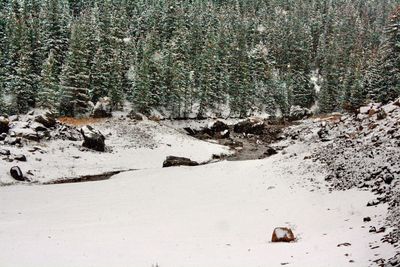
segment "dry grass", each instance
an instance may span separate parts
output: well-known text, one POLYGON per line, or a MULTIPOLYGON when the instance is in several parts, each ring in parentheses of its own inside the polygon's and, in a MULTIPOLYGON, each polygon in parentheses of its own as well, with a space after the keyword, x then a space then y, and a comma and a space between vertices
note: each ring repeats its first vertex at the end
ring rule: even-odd
POLYGON ((106 119, 102 118, 93 118, 89 117, 85 118, 64 117, 59 117, 58 120, 62 123, 73 126, 75 126, 90 125, 102 122, 106 119))

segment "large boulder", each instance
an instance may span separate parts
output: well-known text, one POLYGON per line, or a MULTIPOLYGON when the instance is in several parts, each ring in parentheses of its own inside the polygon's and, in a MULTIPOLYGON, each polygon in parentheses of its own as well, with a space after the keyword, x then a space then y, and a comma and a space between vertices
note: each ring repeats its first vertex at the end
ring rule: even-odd
POLYGON ((295 105, 290 107, 289 119, 294 121, 295 120, 299 120, 310 117, 312 114, 312 112, 307 108, 302 107, 295 105))
POLYGON ((54 114, 50 112, 46 112, 46 113, 35 116, 34 121, 39 123, 43 125, 48 128, 53 127, 56 125, 56 121, 55 116, 54 114))
POLYGON ((286 227, 277 227, 279 228, 275 228, 273 232, 271 242, 290 242, 295 241, 295 237, 291 229, 286 227))
POLYGON ((15 166, 11 168, 10 171, 11 176, 16 180, 21 181, 25 181, 25 178, 21 170, 18 166, 15 166))
POLYGON ((92 116, 92 117, 97 118, 102 118, 111 117, 112 115, 112 110, 111 99, 108 97, 103 97, 105 98, 100 98, 96 104, 93 109, 92 116))
POLYGON ((172 156, 168 156, 164 162, 163 163, 163 167, 183 166, 196 166, 200 164, 196 162, 189 159, 190 158, 172 156))
POLYGON ((6 118, 2 116, 0 116, 0 134, 5 133, 7 133, 9 130, 10 129, 9 124, 9 120, 6 118))
POLYGON ((87 148, 102 152, 106 151, 105 150, 105 138, 101 132, 93 129, 91 126, 88 125, 82 128, 81 128, 80 132, 84 140, 83 144, 81 145, 87 148))
POLYGON ((253 117, 245 120, 241 121, 234 125, 234 132, 236 133, 240 133, 251 134, 260 135, 262 134, 265 127, 265 123, 263 119, 255 117, 253 117))

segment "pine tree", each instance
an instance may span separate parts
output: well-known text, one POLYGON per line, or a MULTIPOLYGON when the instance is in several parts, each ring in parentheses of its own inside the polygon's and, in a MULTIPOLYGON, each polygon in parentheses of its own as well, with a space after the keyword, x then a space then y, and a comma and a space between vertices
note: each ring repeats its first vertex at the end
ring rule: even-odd
POLYGON ((380 69, 381 67, 381 78, 380 85, 378 88, 378 99, 381 101, 386 102, 394 99, 400 95, 400 5, 390 16, 388 24, 385 30, 386 39, 382 47, 381 54, 382 55, 380 69))
POLYGON ((91 80, 90 91, 91 99, 95 104, 100 98, 108 95, 109 85, 111 76, 110 69, 110 57, 104 52, 103 48, 99 47, 95 55, 93 62, 91 73, 91 80))
POLYGON ((1 67, 3 63, 3 54, 1 50, 0 51, 0 114, 6 112, 7 110, 6 106, 5 105, 4 99, 5 85, 5 74, 4 72, 5 68, 1 67))
POLYGON ((122 53, 116 51, 112 59, 111 60, 111 67, 113 71, 113 75, 111 75, 111 79, 109 82, 110 86, 108 92, 108 96, 110 97, 113 109, 115 110, 122 109, 124 100, 124 93, 122 87, 122 81, 125 79, 121 76, 125 74, 122 71, 123 67, 122 60, 122 53))
POLYGON ((47 58, 50 52, 53 51, 55 62, 57 69, 57 75, 61 74, 61 69, 64 62, 65 57, 68 50, 68 45, 69 28, 68 26, 70 18, 68 14, 68 3, 65 2, 65 0, 45 0, 45 4, 43 8, 42 15, 43 18, 42 23, 42 41, 43 39, 42 53, 44 58, 47 58))
POLYGON ((26 22, 26 15, 24 15, 23 10, 18 1, 12 1, 12 19, 9 26, 11 43, 10 43, 7 67, 8 71, 7 75, 8 77, 7 86, 13 97, 12 110, 17 113, 23 113, 28 111, 30 104, 34 103, 35 91, 35 85, 36 77, 34 72, 34 68, 32 60, 32 51, 31 42, 29 34, 29 28, 26 22))
POLYGON ((58 104, 59 92, 59 85, 57 77, 57 73, 56 62, 54 55, 53 50, 51 50, 48 57, 44 63, 42 68, 40 92, 38 98, 38 106, 48 109, 54 112, 58 110, 59 102, 58 104))
POLYGON ((78 21, 77 21, 72 28, 69 51, 61 74, 62 98, 61 113, 66 114, 64 115, 78 116, 85 114, 89 109, 89 84, 90 68, 88 64, 89 52, 89 45, 86 36, 88 29, 82 26, 85 26, 78 21))

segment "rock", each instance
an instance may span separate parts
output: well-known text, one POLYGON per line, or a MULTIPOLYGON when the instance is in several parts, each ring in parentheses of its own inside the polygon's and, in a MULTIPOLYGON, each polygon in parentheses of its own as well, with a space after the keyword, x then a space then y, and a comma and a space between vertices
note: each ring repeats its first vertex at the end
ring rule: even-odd
POLYGON ((227 128, 226 130, 219 132, 215 133, 214 136, 217 139, 224 139, 229 138, 230 134, 229 130, 227 128))
POLYGON ((160 122, 163 118, 159 115, 152 115, 147 118, 150 120, 156 122, 160 122))
POLYGON ((16 180, 21 181, 25 181, 25 179, 21 170, 18 166, 15 166, 11 168, 10 171, 11 176, 16 180))
POLYGON ((367 203, 367 206, 375 206, 379 204, 381 202, 379 200, 375 199, 376 200, 372 200, 367 203))
POLYGON ((241 121, 234 125, 234 132, 236 133, 240 133, 251 134, 260 135, 262 134, 265 127, 265 123, 264 123, 263 119, 254 117, 253 118, 249 118, 245 120, 241 121))
POLYGON ((135 112, 135 111, 132 110, 132 112, 131 110, 127 116, 129 118, 133 120, 140 121, 144 120, 143 119, 143 115, 140 114, 135 112))
POLYGON ((93 109, 92 116, 92 117, 97 118, 102 118, 111 117, 112 115, 112 110, 111 99, 108 97, 102 97, 104 98, 100 98, 96 104, 93 109))
POLYGON ((380 227, 377 231, 376 229, 376 233, 384 233, 386 231, 386 227, 380 227))
POLYGON ((370 109, 372 108, 369 106, 362 106, 364 107, 360 107, 359 110, 359 114, 368 114, 370 109))
POLYGON ((0 141, 2 141, 6 139, 7 135, 7 133, 1 133, 0 136, 0 141))
POLYGON ((364 219, 363 217, 363 222, 370 222, 371 220, 371 218, 369 217, 365 217, 364 219))
POLYGON ((384 175, 383 179, 386 184, 391 184, 391 183, 394 179, 394 175, 390 173, 388 173, 384 175))
POLYGON ((384 109, 379 109, 379 111, 377 113, 377 118, 378 120, 382 120, 386 118, 387 116, 387 114, 384 109))
POLYGON ((183 166, 196 166, 200 164, 196 162, 191 160, 188 158, 172 156, 168 156, 164 162, 163 163, 163 167, 183 166))
POLYGON ((282 227, 277 227, 279 228, 275 228, 273 232, 271 242, 291 242, 295 240, 294 234, 290 228, 282 227))
POLYGON ((47 131, 47 126, 46 128, 43 124, 36 122, 34 122, 30 124, 30 128, 36 131, 36 132, 43 131, 47 131))
POLYGON ((22 141, 20 137, 7 137, 5 140, 6 143, 10 145, 21 145, 21 141, 22 141))
POLYGON ((336 246, 338 247, 342 247, 345 246, 343 247, 351 246, 351 243, 347 242, 343 243, 341 243, 336 246))
POLYGON ((208 127, 208 128, 212 133, 213 135, 218 132, 222 132, 226 130, 229 130, 229 126, 223 122, 219 120, 214 121, 216 122, 211 123, 208 127))
POLYGON ((39 142, 41 138, 40 137, 37 133, 27 133, 23 135, 22 136, 22 137, 28 140, 39 142))
POLYGON ((373 106, 373 108, 372 106, 368 112, 368 114, 370 117, 374 115, 379 112, 379 109, 378 108, 373 106))
POLYGON ((230 137, 229 126, 223 122, 219 120, 216 120, 208 125, 208 126, 204 128, 199 132, 192 129, 186 129, 186 130, 190 135, 190 132, 195 133, 196 137, 200 139, 209 139, 206 137, 213 137, 217 139, 224 139, 230 137))
POLYGON ((25 162, 27 161, 26 156, 22 154, 18 154, 20 155, 16 155, 12 158, 14 158, 14 160, 25 162))
POLYGON ((99 131, 94 130, 91 126, 88 125, 82 128, 81 127, 80 133, 82 134, 84 141, 82 145, 84 147, 98 151, 103 152, 105 151, 105 138, 101 132, 99 131))
POLYGON ((276 149, 272 147, 267 147, 267 149, 264 153, 265 156, 269 156, 274 155, 278 153, 276 149))
POLYGON ((11 155, 10 150, 4 149, 0 149, 0 155, 4 156, 8 156, 11 155))
POLYGON ((184 127, 186 128, 182 128, 187 132, 188 135, 193 136, 197 134, 198 132, 198 131, 193 129, 189 127, 184 127))
POLYGON ((317 133, 322 142, 330 141, 329 136, 328 138, 329 133, 328 129, 325 127, 323 127, 319 129, 317 133))
POLYGON ((40 123, 46 127, 48 128, 53 127, 56 125, 56 120, 54 114, 50 112, 45 112, 47 113, 37 115, 34 119, 34 121, 40 123))
POLYGON ((9 124, 9 120, 6 118, 2 116, 0 118, 0 134, 5 133, 7 133, 9 130, 10 129, 9 124))
POLYGON ((295 120, 299 120, 310 117, 312 114, 312 113, 309 109, 298 106, 291 106, 289 114, 289 119, 293 121, 295 120))

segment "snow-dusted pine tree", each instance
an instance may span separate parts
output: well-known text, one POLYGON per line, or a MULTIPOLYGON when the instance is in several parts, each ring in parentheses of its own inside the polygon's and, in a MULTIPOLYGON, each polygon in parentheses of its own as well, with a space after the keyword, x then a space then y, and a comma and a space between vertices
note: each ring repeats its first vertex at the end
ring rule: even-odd
POLYGON ((82 26, 84 25, 77 22, 72 27, 69 51, 64 65, 62 70, 61 79, 62 96, 60 108, 61 113, 66 115, 77 116, 84 114, 89 110, 89 78, 90 74, 89 59, 89 44, 86 35, 88 29, 82 26))
POLYGON ((44 63, 42 67, 42 72, 41 77, 42 77, 40 85, 40 89, 38 97, 38 106, 48 109, 54 112, 58 110, 59 102, 58 104, 59 96, 59 83, 57 77, 57 71, 56 62, 53 50, 51 50, 48 57, 44 63))

